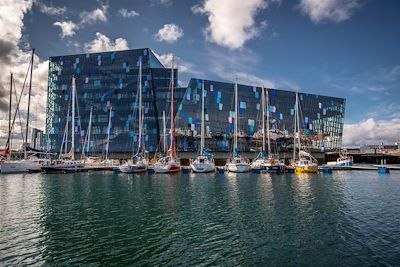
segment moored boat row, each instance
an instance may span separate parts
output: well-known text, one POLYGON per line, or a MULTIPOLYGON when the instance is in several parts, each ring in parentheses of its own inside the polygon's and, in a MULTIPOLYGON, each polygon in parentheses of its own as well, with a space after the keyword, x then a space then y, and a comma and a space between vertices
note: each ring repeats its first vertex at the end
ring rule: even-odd
MULTIPOLYGON (((113 114, 113 108, 111 104, 107 104, 109 115, 106 139, 104 147, 105 158, 92 157, 90 153, 91 142, 92 106, 90 110, 89 122, 85 138, 84 131, 79 130, 80 120, 75 126, 75 120, 79 118, 75 77, 72 77, 72 91, 67 113, 66 126, 58 159, 53 160, 30 157, 25 156, 23 160, 13 161, 4 161, 1 165, 2 173, 35 171, 56 172, 77 172, 92 169, 115 168, 124 173, 136 173, 145 172, 150 169, 156 173, 173 173, 180 172, 182 167, 177 156, 174 117, 174 60, 172 60, 170 84, 170 109, 169 113, 170 123, 169 133, 170 137, 169 146, 167 150, 167 132, 165 120, 165 110, 163 114, 164 130, 164 148, 160 156, 150 165, 149 154, 146 150, 145 145, 146 126, 144 128, 145 113, 142 98, 142 62, 139 58, 138 89, 134 106, 138 109, 137 123, 134 127, 138 127, 137 137, 137 145, 132 139, 132 157, 121 165, 109 158, 109 144, 113 114), (75 159, 75 135, 81 131, 82 144, 82 154, 79 160, 75 159), (68 149, 68 132, 70 132, 70 149, 68 149)), ((255 171, 284 173, 286 169, 284 162, 279 157, 276 150, 272 150, 270 134, 270 107, 268 91, 265 87, 261 89, 261 102, 262 124, 260 128, 262 135, 262 145, 257 149, 258 155, 252 162, 240 154, 238 143, 239 121, 239 104, 238 85, 236 81, 235 85, 234 110, 231 120, 234 120, 233 135, 233 144, 231 154, 224 167, 226 171, 239 173, 255 171)), ((203 79, 201 89, 201 127, 199 151, 197 157, 188 161, 191 171, 201 173, 213 172, 217 170, 213 154, 207 150, 205 124, 205 87, 203 79)), ((318 172, 318 164, 315 158, 301 147, 300 136, 300 106, 298 95, 296 93, 294 135, 294 146, 293 161, 290 167, 299 172, 318 172)), ((327 166, 352 166, 352 159, 341 154, 337 162, 329 162, 327 166)))

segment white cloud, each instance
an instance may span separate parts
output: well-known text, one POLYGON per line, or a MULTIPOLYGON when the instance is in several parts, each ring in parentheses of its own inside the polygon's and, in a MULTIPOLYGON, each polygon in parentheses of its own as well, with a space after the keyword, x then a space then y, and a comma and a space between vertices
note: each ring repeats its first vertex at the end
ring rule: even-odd
POLYGON ((93 40, 89 42, 84 44, 85 50, 87 52, 92 52, 90 53, 108 51, 125 50, 129 49, 128 44, 128 42, 123 38, 118 38, 114 41, 109 38, 103 34, 99 32, 97 32, 94 39, 93 40))
POLYGON ((68 36, 69 37, 75 35, 75 30, 79 29, 78 28, 78 25, 77 25, 71 21, 62 21, 60 22, 58 21, 52 24, 55 26, 56 26, 60 27, 61 31, 60 35, 62 39, 63 38, 68 36))
MULTIPOLYGON (((22 36, 22 30, 24 26, 23 21, 24 15, 32 9, 32 1, 16 0, 4 0, 0 2, 0 67, 1 71, 0 76, 0 138, 6 136, 6 132, 8 127, 8 114, 7 110, 9 103, 8 97, 9 77, 10 72, 14 72, 15 84, 19 95, 22 85, 30 60, 30 52, 23 51, 19 46, 22 36), (7 127, 4 128, 5 123, 7 127)), ((43 129, 44 127, 47 89, 47 83, 48 61, 44 61, 36 56, 33 74, 33 81, 31 103, 31 126, 43 129)), ((21 101, 20 108, 22 123, 25 126, 25 119, 27 108, 28 92, 25 88, 21 101)), ((15 100, 13 97, 13 112, 15 109, 15 100)), ((18 142, 14 142, 14 146, 18 146, 18 142)))
POLYGON ((159 60, 166 68, 170 68, 172 65, 172 61, 173 55, 174 57, 174 61, 175 69, 177 66, 179 73, 188 73, 196 75, 204 75, 204 73, 200 71, 196 70, 194 65, 183 60, 179 57, 175 55, 175 57, 172 53, 161 54, 157 54, 157 53, 153 51, 155 55, 159 60))
POLYGON ((153 3, 161 5, 167 7, 171 6, 173 4, 173 0, 152 0, 153 3))
POLYGON ((394 81, 400 78, 400 65, 397 65, 390 68, 381 69, 379 74, 379 78, 386 81, 394 81))
POLYGON ((79 16, 80 16, 81 20, 79 23, 77 23, 70 21, 57 21, 52 25, 59 27, 60 27, 61 31, 60 37, 62 38, 74 36, 76 32, 76 30, 83 28, 86 24, 94 24, 97 22, 106 22, 108 21, 107 16, 108 5, 102 5, 101 7, 89 12, 87 11, 81 12, 79 16))
POLYGON ((246 42, 258 36, 261 30, 267 26, 266 21, 263 21, 260 25, 256 25, 255 18, 256 14, 260 11, 267 8, 270 2, 275 2, 280 3, 280 1, 256 0, 204 0, 203 5, 197 5, 192 7, 192 11, 196 14, 204 14, 208 16, 208 25, 205 32, 206 39, 219 45, 233 49, 242 48, 246 42))
POLYGON ((380 86, 368 86, 364 87, 354 86, 349 89, 349 91, 352 93, 359 94, 372 93, 379 94, 383 94, 388 95, 388 88, 380 86))
POLYGON ((67 10, 68 9, 64 6, 65 7, 59 7, 49 6, 41 2, 36 2, 36 3, 39 7, 40 12, 45 13, 43 14, 56 15, 63 15, 67 10))
POLYGON ((155 36, 156 40, 161 41, 159 42, 164 41, 168 43, 173 43, 183 36, 183 31, 180 27, 175 24, 171 24, 173 23, 169 24, 165 24, 158 32, 155 36))
POLYGON ((357 146, 369 144, 379 144, 383 142, 385 144, 393 144, 399 140, 400 134, 400 119, 396 118, 389 120, 377 120, 371 118, 352 124, 344 124, 343 141, 343 146, 349 147, 352 146, 357 146))
POLYGON ((259 59, 258 55, 249 50, 244 50, 239 53, 235 51, 227 51, 223 53, 218 52, 214 49, 209 49, 204 57, 208 60, 205 64, 209 72, 229 82, 235 82, 236 79, 238 83, 249 85, 262 86, 270 88, 276 88, 277 83, 274 81, 265 77, 261 77, 257 75, 255 69, 258 64, 259 59), (209 61, 208 59, 213 59, 209 61))
POLYGON ((134 10, 128 11, 127 9, 123 8, 118 11, 118 13, 119 15, 125 18, 134 17, 139 16, 139 13, 134 10))
POLYGON ((80 15, 81 20, 80 25, 89 24, 93 24, 99 21, 100 22, 106 22, 108 21, 107 16, 108 5, 102 5, 101 7, 89 12, 87 11, 81 12, 80 15))
POLYGON ((313 22, 317 23, 325 21, 332 21, 338 23, 346 20, 350 18, 354 10, 360 6, 359 1, 357 0, 300 0, 299 7, 302 13, 310 17, 313 22))

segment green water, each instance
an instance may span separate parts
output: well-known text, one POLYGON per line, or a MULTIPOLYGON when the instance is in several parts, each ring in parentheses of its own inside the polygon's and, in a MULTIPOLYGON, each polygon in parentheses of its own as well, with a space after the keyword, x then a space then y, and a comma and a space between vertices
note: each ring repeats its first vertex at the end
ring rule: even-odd
POLYGON ((25 265, 136 266, 217 265, 230 266, 234 265, 323 266, 354 265, 359 266, 400 265, 400 172, 393 172, 388 175, 362 171, 339 171, 332 174, 299 175, 295 174, 278 175, 260 174, 227 174, 135 175, 103 173, 89 173, 54 175, 34 174, 0 175, 0 266, 25 265))

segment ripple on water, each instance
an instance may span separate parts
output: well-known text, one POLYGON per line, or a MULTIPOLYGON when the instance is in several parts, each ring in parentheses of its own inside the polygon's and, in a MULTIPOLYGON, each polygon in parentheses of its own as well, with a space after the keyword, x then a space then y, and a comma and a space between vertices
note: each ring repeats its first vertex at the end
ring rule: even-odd
POLYGON ((57 175, 0 175, 0 265, 121 265, 287 265, 396 265, 400 260, 400 173, 394 172, 389 175, 381 176, 374 172, 336 172, 331 175, 276 175, 264 174, 222 175, 218 174, 202 175, 115 175, 96 173, 57 175))

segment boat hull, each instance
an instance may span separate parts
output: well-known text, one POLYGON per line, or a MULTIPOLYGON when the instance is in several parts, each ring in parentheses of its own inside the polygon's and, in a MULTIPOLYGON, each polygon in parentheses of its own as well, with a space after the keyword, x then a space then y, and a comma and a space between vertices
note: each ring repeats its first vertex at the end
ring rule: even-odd
POLYGON ((177 164, 172 164, 160 165, 156 164, 153 169, 155 173, 176 173, 181 171, 181 166, 177 164))
POLYGON ((317 173, 318 171, 318 166, 295 166, 295 171, 298 173, 317 173))
POLYGON ((230 172, 241 173, 249 172, 250 170, 250 165, 247 163, 228 163, 226 166, 228 171, 230 172))
POLYGON ((329 166, 344 167, 349 166, 353 166, 353 162, 351 161, 346 161, 341 162, 327 162, 327 164, 325 165, 329 166))
POLYGON ((131 165, 123 165, 119 167, 120 171, 123 173, 137 173, 146 172, 148 168, 147 169, 147 165, 141 164, 133 164, 131 165))
POLYGON ((85 172, 90 171, 86 168, 82 167, 72 167, 66 168, 54 167, 50 167, 46 166, 48 167, 43 167, 41 168, 44 172, 49 173, 70 173, 81 172, 85 172))
POLYGON ((47 173, 66 173, 81 172, 88 171, 88 168, 85 168, 84 164, 80 162, 65 162, 59 164, 42 166, 41 169, 47 173))
POLYGON ((256 160, 258 161, 254 161, 251 166, 252 170, 264 171, 271 172, 283 173, 285 170, 285 165, 281 163, 278 162, 280 161, 275 161, 271 162, 268 160, 256 160))
POLYGON ((40 164, 34 161, 26 160, 22 160, 24 161, 17 161, 3 162, 1 165, 1 173, 4 174, 16 173, 33 172, 41 171, 41 167, 40 164))
POLYGON ((205 173, 214 172, 215 170, 215 164, 213 163, 193 163, 190 165, 193 172, 200 173, 205 173))

